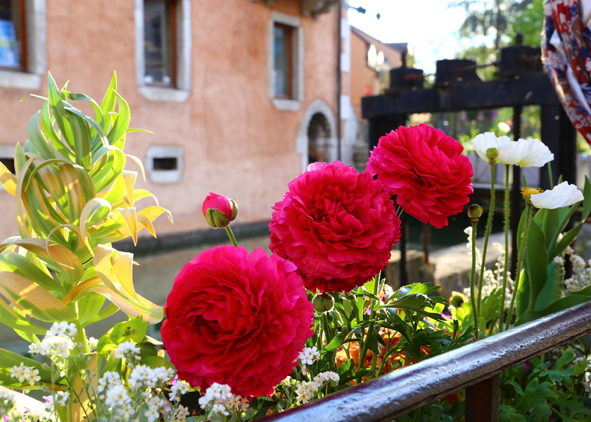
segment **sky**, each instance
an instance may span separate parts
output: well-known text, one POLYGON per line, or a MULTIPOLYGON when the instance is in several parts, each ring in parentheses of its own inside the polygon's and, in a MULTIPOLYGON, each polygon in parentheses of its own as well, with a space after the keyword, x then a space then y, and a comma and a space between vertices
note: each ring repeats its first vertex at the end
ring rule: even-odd
POLYGON ((349 10, 349 23, 383 42, 407 42, 414 49, 416 60, 416 67, 423 69, 427 73, 433 73, 435 69, 435 60, 454 58, 456 52, 459 48, 459 43, 455 35, 465 18, 465 10, 461 8, 447 9, 448 0, 349 0, 349 4, 353 7, 360 6, 368 10, 365 15, 353 10, 349 10), (380 20, 375 17, 377 13, 381 14, 380 20))

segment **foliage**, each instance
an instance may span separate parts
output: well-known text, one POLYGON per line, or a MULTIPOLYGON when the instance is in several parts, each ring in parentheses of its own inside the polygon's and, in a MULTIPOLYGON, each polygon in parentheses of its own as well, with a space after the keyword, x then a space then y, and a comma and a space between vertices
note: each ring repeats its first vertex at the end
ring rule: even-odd
POLYGON ((28 125, 28 141, 15 147, 16 178, 0 162, 0 180, 7 191, 14 196, 19 236, 9 238, 0 244, 0 293, 11 305, 0 299, 0 319, 28 341, 38 342, 36 335, 45 333, 46 329, 35 321, 48 322, 70 321, 75 323, 82 337, 82 328, 110 316, 120 309, 131 315, 142 316, 153 324, 163 318, 163 308, 152 303, 136 293, 132 281, 133 254, 113 250, 110 243, 130 237, 136 242, 139 230, 145 229, 155 236, 152 222, 162 213, 171 214, 157 204, 140 210, 136 206, 136 201, 153 196, 149 191, 134 188, 138 172, 125 170, 127 157, 135 162, 143 173, 143 167, 139 159, 124 152, 127 134, 139 130, 129 128, 131 110, 117 91, 117 78, 114 74, 101 105, 84 94, 70 92, 65 87, 59 90, 53 78, 48 74, 48 98, 33 96, 44 100, 42 109, 31 118, 28 125), (86 102, 94 109, 95 117, 91 118, 73 106, 71 102, 86 102), (113 304, 102 308, 107 297, 113 304))
MULTIPOLYGON (((588 289, 572 292, 563 298, 557 295, 555 275, 557 263, 553 262, 555 257, 561 257, 566 249, 575 239, 583 227, 580 223, 562 235, 563 231, 580 204, 576 204, 570 207, 555 209, 540 209, 531 221, 525 253, 524 266, 524 271, 521 275, 521 280, 517 294, 517 310, 518 320, 515 324, 519 325, 584 302, 591 300, 591 296, 588 289)), ((584 191, 585 199, 582 204, 582 216, 580 221, 584 222, 591 211, 591 184, 586 177, 584 191)), ((520 221, 518 235, 523 232, 524 222, 526 215, 524 210, 520 221)))
POLYGON ((501 402, 500 411, 500 421, 533 421, 537 422, 560 419, 567 421, 587 421, 591 420, 589 409, 585 407, 579 397, 587 395, 584 385, 584 374, 590 363, 585 356, 576 359, 576 354, 570 346, 562 352, 558 350, 552 353, 534 359, 504 372, 500 381, 501 402))
MULTIPOLYGON (((469 326, 461 330, 457 323, 441 315, 447 301, 437 296, 430 296, 439 289, 429 283, 408 285, 393 293, 385 287, 385 280, 377 277, 348 294, 331 293, 334 299, 334 308, 327 312, 316 313, 314 330, 317 334, 306 343, 307 348, 315 347, 319 352, 318 358, 307 364, 301 362, 293 371, 287 385, 280 385, 272 397, 258 399, 250 405, 256 408, 259 416, 280 411, 307 402, 303 395, 295 396, 297 391, 323 373, 336 373, 339 377, 338 383, 326 386, 313 397, 318 398, 359 383, 371 380, 383 374, 460 347, 473 340, 474 330, 469 326)), ((448 399, 452 402, 463 401, 463 396, 454 394, 448 399)), ((441 404, 442 409, 449 407, 444 399, 441 404)))

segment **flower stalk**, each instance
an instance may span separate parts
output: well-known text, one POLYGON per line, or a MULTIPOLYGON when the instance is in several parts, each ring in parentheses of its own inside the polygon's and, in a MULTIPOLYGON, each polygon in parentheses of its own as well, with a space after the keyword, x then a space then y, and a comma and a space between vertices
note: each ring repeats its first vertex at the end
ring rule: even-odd
POLYGON ((225 227, 225 229, 232 245, 237 247, 238 245, 237 241, 230 226, 229 225, 225 227))
POLYGON ((507 319, 505 327, 505 330, 508 330, 512 319, 513 309, 516 297, 516 293, 519 289, 521 268, 523 261, 523 257, 525 253, 525 249, 529 228, 531 217, 531 213, 532 205, 528 200, 526 208, 526 218, 524 230, 522 237, 520 246, 519 251, 519 256, 516 271, 515 287, 513 291, 507 319))
POLYGON ((510 198, 509 187, 509 183, 510 165, 507 164, 505 170, 505 188, 504 211, 504 228, 505 250, 503 273, 503 278, 502 293, 499 314, 499 324, 498 328, 500 333, 503 329, 503 319, 505 303, 509 261, 509 220, 510 216, 509 211, 509 202, 510 198))
MULTIPOLYGON (((488 245, 494 213, 495 205, 495 167, 497 162, 498 152, 496 148, 489 148, 487 151, 487 156, 490 160, 491 182, 491 196, 485 233, 481 265, 479 277, 478 289, 477 310, 475 315, 479 316, 482 298, 482 293, 485 269, 486 267, 486 258, 488 245)), ((473 242, 473 248, 475 248, 475 242, 473 242)))
POLYGON ((472 312, 474 319, 474 327, 476 330, 476 338, 478 338, 478 317, 476 304, 475 285, 476 259, 476 233, 477 229, 478 219, 472 219, 472 231, 471 235, 472 237, 471 241, 472 249, 472 266, 471 270, 470 291, 470 297, 472 312))

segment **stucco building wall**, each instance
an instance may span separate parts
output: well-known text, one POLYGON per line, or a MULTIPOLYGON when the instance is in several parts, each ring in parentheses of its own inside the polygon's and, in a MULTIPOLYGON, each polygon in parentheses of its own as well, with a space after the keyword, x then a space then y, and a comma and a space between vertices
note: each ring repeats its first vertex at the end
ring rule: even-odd
MULTIPOLYGON (((320 99, 334 113, 336 98, 336 45, 337 27, 336 10, 316 17, 302 16, 300 0, 284 0, 271 7, 247 0, 226 0, 222 2, 195 0, 191 1, 191 92, 186 102, 152 101, 140 94, 136 82, 136 40, 134 2, 129 0, 114 3, 107 0, 76 2, 65 0, 46 0, 46 34, 47 66, 60 86, 68 79, 70 91, 86 93, 100 102, 114 70, 118 73, 120 94, 128 101, 132 112, 131 126, 149 129, 155 133, 131 133, 127 139, 126 152, 146 160, 150 146, 181 146, 184 151, 184 169, 179 183, 160 184, 138 179, 138 186, 150 190, 175 218, 173 226, 162 216, 155 223, 157 233, 181 232, 207 227, 200 209, 203 200, 210 190, 235 198, 240 207, 239 221, 246 222, 270 219, 272 205, 281 199, 288 182, 299 174, 305 161, 297 144, 298 132, 307 107, 320 99), (299 17, 304 36, 303 41, 304 96, 297 111, 278 110, 269 97, 269 25, 273 11, 299 17)), ((25 141, 28 118, 41 108, 42 102, 33 98, 19 101, 32 90, 0 87, 0 147, 25 141)), ((14 221, 14 198, 4 191, 0 191, 0 240, 17 233, 14 221)), ((32 93, 45 95, 47 83, 43 77, 42 88, 32 93)), ((150 206, 149 199, 144 199, 137 206, 150 206)), ((130 159, 126 168, 136 170, 135 164, 130 159)))

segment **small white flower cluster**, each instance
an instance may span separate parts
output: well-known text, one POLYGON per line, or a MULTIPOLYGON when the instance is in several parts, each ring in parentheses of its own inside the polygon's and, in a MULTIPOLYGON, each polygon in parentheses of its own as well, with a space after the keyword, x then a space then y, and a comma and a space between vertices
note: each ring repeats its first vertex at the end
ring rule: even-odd
POLYGON ((170 380, 174 377, 175 373, 174 369, 169 369, 162 367, 158 367, 153 369, 143 365, 138 365, 132 369, 131 373, 130 373, 128 382, 131 389, 134 390, 144 389, 152 386, 156 383, 163 383, 170 380))
POLYGON ((304 404, 315 398, 316 395, 320 387, 322 387, 325 383, 329 383, 338 384, 340 378, 338 374, 334 372, 329 371, 323 372, 316 376, 313 381, 307 382, 296 383, 297 387, 296 389, 297 397, 297 401, 302 404, 304 404))
POLYGON ((591 260, 587 264, 583 258, 576 254, 572 253, 570 259, 572 263, 572 268, 573 276, 570 278, 565 280, 564 284, 566 288, 571 291, 575 291, 580 290, 590 285, 591 285, 591 267, 586 266, 588 265, 591 266, 591 260))
POLYGON ((232 413, 240 411, 246 411, 248 408, 248 401, 240 396, 232 394, 231 387, 225 384, 213 383, 206 391, 204 395, 199 398, 199 404, 204 411, 205 409, 208 419, 219 419, 224 416, 228 416, 232 413))
MULTIPOLYGON (((503 286, 503 278, 505 254, 505 249, 500 243, 496 242, 492 245, 500 253, 494 266, 494 270, 485 269, 483 277, 482 297, 490 296, 493 291, 503 286)), ((506 307, 510 306, 511 297, 514 285, 514 281, 512 280, 510 270, 507 273, 507 287, 505 301, 505 305, 506 307)), ((480 250, 476 247, 476 274, 480 273, 482 257, 480 250)), ((464 232, 468 235, 468 242, 467 247, 469 250, 469 254, 471 257, 471 239, 472 227, 468 227, 464 232)), ((470 288, 468 287, 463 290, 464 295, 470 300, 470 288)))
POLYGON ((27 367, 21 362, 19 366, 13 366, 10 371, 10 376, 13 378, 18 379, 19 382, 24 383, 28 383, 30 386, 34 386, 36 382, 40 381, 39 370, 33 367, 27 367))
POLYGON ((77 335, 77 330, 75 324, 69 324, 66 322, 62 322, 58 323, 54 323, 41 342, 35 343, 31 343, 29 346, 29 352, 33 355, 40 355, 47 356, 51 358, 60 357, 66 360, 69 356, 71 351, 75 346, 73 339, 77 335))
POLYGON ((308 365, 312 365, 314 361, 320 358, 320 354, 316 346, 310 348, 309 347, 305 347, 303 351, 299 354, 298 358, 303 366, 308 365))
POLYGON ((125 358, 129 360, 135 361, 138 357, 140 350, 134 343, 130 342, 124 342, 119 344, 117 349, 114 352, 115 358, 125 358))
MULTIPOLYGON (((104 401, 105 407, 102 413, 110 420, 139 420, 140 416, 150 422, 158 421, 163 416, 165 421, 176 422, 186 422, 189 415, 188 409, 179 404, 181 395, 189 391, 189 385, 182 381, 177 381, 171 388, 172 392, 171 397, 177 404, 171 406, 161 393, 165 383, 172 380, 175 374, 173 369, 163 367, 151 368, 144 365, 133 366, 130 362, 131 370, 126 384, 116 372, 105 372, 98 382, 98 393, 105 393, 99 397, 104 401)), ((133 343, 129 344, 122 343, 119 347, 124 356, 132 361, 139 351, 133 343)))
POLYGON ((69 398, 69 393, 60 391, 53 396, 43 396, 45 403, 45 408, 52 413, 55 409, 55 402, 60 406, 67 406, 69 398))

